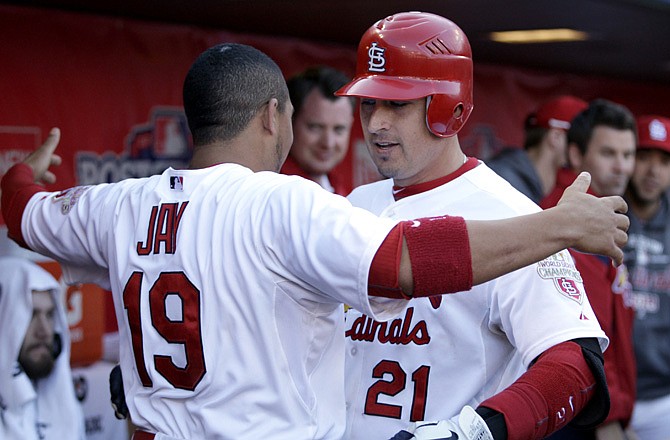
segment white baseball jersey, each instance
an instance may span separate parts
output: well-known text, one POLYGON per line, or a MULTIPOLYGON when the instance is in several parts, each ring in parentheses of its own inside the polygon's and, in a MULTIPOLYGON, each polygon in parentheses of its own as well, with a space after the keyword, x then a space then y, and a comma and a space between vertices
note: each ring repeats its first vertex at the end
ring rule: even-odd
MULTIPOLYGON (((565 250, 545 260, 460 293, 412 300, 403 316, 385 323, 378 323, 366 313, 350 309, 346 317, 346 357, 347 439, 387 439, 413 421, 447 419, 457 415, 464 405, 475 406, 507 387, 525 371, 531 361, 551 346, 574 338, 597 337, 603 350, 608 342, 585 295, 580 276, 568 251, 565 250)), ((506 218, 539 211, 537 206, 484 165, 480 164, 462 175, 434 189, 394 201, 391 179, 356 188, 349 197, 354 205, 363 207, 378 215, 400 220, 448 214, 479 220, 506 218)))
POLYGON ((32 197, 21 220, 25 242, 32 248, 67 263, 63 271, 68 281, 98 282, 113 292, 120 333, 120 358, 128 407, 134 423, 143 429, 185 439, 284 439, 341 438, 344 430, 344 302, 385 320, 403 311, 407 301, 367 297, 368 270, 376 251, 396 221, 381 219, 302 178, 269 172, 254 173, 241 165, 225 164, 199 170, 168 170, 159 176, 73 189, 60 193, 38 193, 32 197))

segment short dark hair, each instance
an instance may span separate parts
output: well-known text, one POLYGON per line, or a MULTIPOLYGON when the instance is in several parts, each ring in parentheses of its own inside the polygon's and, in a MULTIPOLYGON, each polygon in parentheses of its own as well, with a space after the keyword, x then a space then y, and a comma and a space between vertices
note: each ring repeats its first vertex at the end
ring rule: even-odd
MULTIPOLYGON (((291 77, 287 82, 290 98, 294 108, 294 117, 298 115, 306 98, 313 89, 318 89, 326 99, 334 101, 340 97, 334 95, 335 92, 349 82, 347 75, 340 71, 331 67, 325 66, 313 66, 291 77)), ((355 103, 354 98, 347 98, 350 102, 353 110, 355 103)))
POLYGON ((568 142, 576 144, 583 155, 587 153, 587 147, 589 143, 594 129, 598 126, 605 126, 620 130, 631 130, 637 139, 637 131, 635 118, 628 108, 624 106, 605 99, 597 99, 590 102, 588 108, 577 115, 573 120, 567 134, 568 142))
POLYGON ((184 108, 195 146, 203 145, 216 141, 228 141, 243 131, 260 108, 272 98, 279 100, 279 111, 284 112, 289 98, 287 87, 281 70, 273 60, 261 51, 243 44, 223 43, 212 47, 203 52, 193 63, 184 81, 183 90, 184 108))
POLYGON ((533 122, 536 120, 536 115, 533 111, 533 113, 528 114, 524 122, 525 139, 524 140, 524 149, 528 150, 537 147, 542 141, 549 129, 539 126, 533 122))

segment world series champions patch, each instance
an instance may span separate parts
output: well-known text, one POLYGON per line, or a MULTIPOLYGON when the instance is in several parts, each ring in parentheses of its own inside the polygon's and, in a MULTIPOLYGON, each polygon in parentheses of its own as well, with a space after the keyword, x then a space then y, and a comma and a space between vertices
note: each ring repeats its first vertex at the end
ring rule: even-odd
POLYGON ((540 277, 544 279, 551 279, 559 293, 577 302, 581 305, 583 303, 584 293, 580 290, 579 285, 583 280, 578 270, 577 270, 571 257, 566 249, 537 263, 537 270, 540 277))
POLYGON ((61 202, 61 213, 65 215, 69 213, 72 208, 77 202, 81 195, 88 190, 91 186, 78 186, 80 187, 75 187, 62 191, 53 197, 53 202, 56 203, 61 202))

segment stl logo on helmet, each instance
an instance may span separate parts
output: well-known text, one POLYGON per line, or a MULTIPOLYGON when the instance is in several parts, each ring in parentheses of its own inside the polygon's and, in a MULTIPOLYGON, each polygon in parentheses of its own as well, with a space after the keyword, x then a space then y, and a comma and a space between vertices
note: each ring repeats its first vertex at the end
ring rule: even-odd
POLYGON ((369 67, 368 71, 377 72, 383 72, 386 70, 384 66, 386 61, 384 57, 384 53, 386 49, 378 46, 374 41, 368 51, 369 61, 368 60, 369 67))

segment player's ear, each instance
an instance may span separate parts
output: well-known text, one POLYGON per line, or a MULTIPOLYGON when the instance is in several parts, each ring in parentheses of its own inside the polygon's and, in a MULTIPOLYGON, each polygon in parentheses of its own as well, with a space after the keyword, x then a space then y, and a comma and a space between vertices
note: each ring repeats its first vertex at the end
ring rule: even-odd
POLYGON ((549 145, 555 150, 564 150, 564 148, 560 148, 561 145, 565 145, 565 140, 566 134, 565 130, 557 128, 551 128, 547 130, 547 134, 549 141, 549 145))
POLYGON ((569 164, 573 169, 578 170, 582 170, 583 156, 579 148, 575 143, 571 142, 568 146, 568 152, 567 150, 569 164))
POLYGON ((277 134, 279 127, 279 113, 278 106, 279 104, 277 98, 271 98, 260 110, 263 127, 268 132, 273 135, 277 134))

